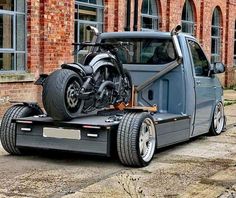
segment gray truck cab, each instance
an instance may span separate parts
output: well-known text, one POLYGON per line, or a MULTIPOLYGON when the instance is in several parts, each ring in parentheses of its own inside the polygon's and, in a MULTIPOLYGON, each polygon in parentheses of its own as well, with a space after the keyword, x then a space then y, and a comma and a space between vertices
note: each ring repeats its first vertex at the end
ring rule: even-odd
MULTIPOLYGON (((138 93, 137 104, 143 106, 148 106, 157 105, 158 109, 157 117, 161 120, 165 116, 187 115, 191 117, 190 126, 190 132, 187 136, 192 137, 206 133, 210 130, 212 123, 218 126, 218 131, 222 131, 224 120, 218 118, 218 122, 213 115, 219 111, 223 115, 223 90, 218 78, 214 73, 220 73, 224 71, 221 67, 221 71, 215 71, 206 56, 200 45, 194 37, 181 33, 178 36, 178 40, 183 56, 177 67, 169 72, 161 76, 138 93)), ((119 52, 121 61, 131 74, 134 86, 137 87, 144 82, 153 77, 157 73, 168 67, 172 62, 176 60, 177 56, 174 43, 170 33, 156 32, 124 32, 120 33, 105 33, 101 35, 101 42, 117 42, 119 41, 132 43, 127 51, 123 50, 119 52)), ((176 141, 183 138, 173 130, 176 137, 176 141)), ((158 146, 163 146, 170 143, 169 140, 158 146)), ((163 142, 159 138, 158 142, 163 142)), ((168 130, 167 135, 170 136, 168 130)))

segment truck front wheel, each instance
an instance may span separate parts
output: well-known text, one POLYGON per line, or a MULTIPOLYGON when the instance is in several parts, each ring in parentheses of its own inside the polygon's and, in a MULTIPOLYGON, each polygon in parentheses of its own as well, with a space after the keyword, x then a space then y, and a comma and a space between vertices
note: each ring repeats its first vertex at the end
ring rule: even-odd
POLYGON ((209 134, 216 136, 216 135, 220 135, 223 130, 225 125, 225 121, 224 108, 222 103, 220 102, 218 102, 214 109, 212 121, 209 132, 211 133, 209 134))
POLYGON ((19 155, 23 153, 22 152, 23 150, 17 147, 16 144, 16 124, 13 122, 12 121, 17 118, 27 117, 37 115, 42 114, 42 111, 39 109, 33 108, 29 106, 18 104, 20 105, 15 105, 9 108, 4 115, 1 124, 0 133, 0 137, 2 145, 4 149, 4 150, 11 154, 15 155, 19 155))
POLYGON ((156 131, 154 121, 151 115, 148 113, 142 112, 144 113, 128 113, 124 115, 119 125, 117 135, 117 145, 118 155, 121 163, 128 166, 141 167, 147 166, 151 161, 154 155, 156 146, 156 131))

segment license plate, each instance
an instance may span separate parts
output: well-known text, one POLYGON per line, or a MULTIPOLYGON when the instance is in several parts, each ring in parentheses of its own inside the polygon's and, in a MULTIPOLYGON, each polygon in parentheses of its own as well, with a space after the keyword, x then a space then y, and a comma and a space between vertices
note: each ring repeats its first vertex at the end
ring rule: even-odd
POLYGON ((81 138, 81 131, 79 130, 68 129, 62 128, 56 128, 44 127, 43 130, 43 137, 64 139, 71 139, 80 140, 81 138))

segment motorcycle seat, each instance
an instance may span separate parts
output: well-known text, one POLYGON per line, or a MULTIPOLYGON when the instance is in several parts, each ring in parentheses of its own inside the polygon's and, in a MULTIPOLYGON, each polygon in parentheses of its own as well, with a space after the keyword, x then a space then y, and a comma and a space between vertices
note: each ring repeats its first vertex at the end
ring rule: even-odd
POLYGON ((83 69, 87 76, 92 74, 93 72, 93 67, 91 66, 86 65, 88 66, 79 65, 83 68, 83 69))

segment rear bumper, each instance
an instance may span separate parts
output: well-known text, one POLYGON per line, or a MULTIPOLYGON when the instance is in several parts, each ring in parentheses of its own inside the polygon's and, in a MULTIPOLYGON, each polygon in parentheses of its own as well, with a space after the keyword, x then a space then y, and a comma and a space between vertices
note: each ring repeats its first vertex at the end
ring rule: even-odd
POLYGON ((57 129, 59 128, 57 126, 37 124, 38 123, 31 124, 17 123, 16 146, 19 147, 24 147, 42 149, 49 149, 66 151, 81 152, 81 153, 94 154, 106 156, 110 156, 111 135, 113 128, 111 127, 102 127, 99 129, 86 129, 81 127, 77 128, 72 128, 68 127, 62 129, 64 133, 68 130, 77 130, 80 134, 80 139, 73 138, 63 138, 63 134, 60 138, 56 137, 46 137, 44 133, 44 128, 49 127, 54 127, 57 129))

